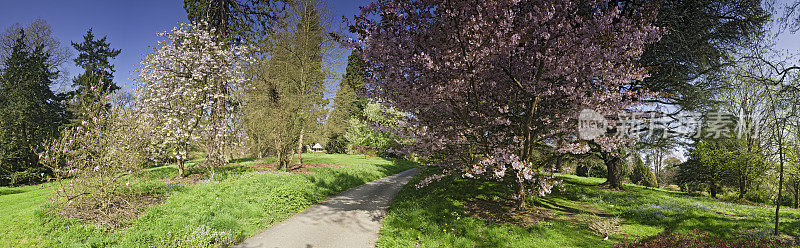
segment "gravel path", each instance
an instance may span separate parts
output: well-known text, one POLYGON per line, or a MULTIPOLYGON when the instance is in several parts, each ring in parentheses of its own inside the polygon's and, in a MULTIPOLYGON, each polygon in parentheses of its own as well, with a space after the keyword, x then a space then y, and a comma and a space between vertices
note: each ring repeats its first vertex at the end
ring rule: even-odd
POLYGON ((385 216, 386 209, 391 201, 403 185, 407 183, 411 177, 418 173, 418 169, 412 169, 397 174, 379 179, 348 190, 336 196, 331 197, 324 201, 301 212, 286 220, 275 225, 261 233, 247 239, 236 247, 245 248, 271 248, 275 247, 286 248, 332 248, 336 247, 349 248, 374 247, 382 221, 385 216))

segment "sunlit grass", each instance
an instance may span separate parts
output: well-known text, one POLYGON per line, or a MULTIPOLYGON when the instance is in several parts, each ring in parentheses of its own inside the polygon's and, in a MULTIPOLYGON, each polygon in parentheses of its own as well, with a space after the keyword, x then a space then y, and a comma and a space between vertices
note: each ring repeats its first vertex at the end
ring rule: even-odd
MULTIPOLYGON (((612 191, 592 186, 604 182, 603 178, 592 178, 563 175, 565 182, 563 190, 542 198, 530 199, 529 204, 534 211, 542 211, 556 217, 542 218, 539 222, 528 227, 508 223, 494 224, 464 213, 464 204, 475 199, 495 199, 508 196, 513 193, 494 182, 470 180, 455 176, 447 177, 424 188, 416 189, 414 183, 425 177, 427 173, 421 173, 402 189, 390 207, 390 211, 384 222, 378 242, 378 247, 610 247, 621 239, 649 236, 664 232, 687 232, 698 229, 726 238, 739 237, 746 235, 767 235, 773 224, 774 208, 722 202, 708 197, 692 197, 680 192, 629 185, 625 185, 625 192, 612 191), (602 236, 594 233, 576 216, 584 216, 588 213, 601 211, 604 219, 619 215, 623 220, 619 233, 611 235, 605 242, 602 236)), ((794 209, 786 209, 781 211, 781 231, 790 235, 800 235, 800 213, 794 209)))
POLYGON ((414 167, 415 163, 351 155, 304 154, 304 162, 313 163, 346 165, 338 168, 309 168, 313 174, 292 174, 283 172, 248 169, 243 163, 266 163, 269 159, 260 160, 248 159, 236 161, 227 168, 221 170, 221 176, 215 180, 203 180, 194 186, 165 183, 163 179, 174 177, 178 169, 171 165, 152 168, 137 176, 137 181, 131 186, 133 191, 161 194, 168 198, 163 204, 150 207, 126 229, 107 231, 98 226, 65 219, 54 215, 46 209, 47 198, 52 194, 54 185, 39 185, 16 188, 0 188, 0 247, 167 247, 172 246, 201 247, 205 244, 248 237, 332 195, 361 184, 414 167))

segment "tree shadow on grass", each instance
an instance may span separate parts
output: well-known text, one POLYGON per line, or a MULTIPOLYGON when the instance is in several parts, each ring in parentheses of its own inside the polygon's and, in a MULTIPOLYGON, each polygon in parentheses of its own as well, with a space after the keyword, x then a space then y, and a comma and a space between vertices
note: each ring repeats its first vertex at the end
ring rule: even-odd
POLYGON ((24 193, 29 191, 32 189, 27 189, 9 188, 0 188, 0 196, 5 195, 9 195, 13 194, 24 193))

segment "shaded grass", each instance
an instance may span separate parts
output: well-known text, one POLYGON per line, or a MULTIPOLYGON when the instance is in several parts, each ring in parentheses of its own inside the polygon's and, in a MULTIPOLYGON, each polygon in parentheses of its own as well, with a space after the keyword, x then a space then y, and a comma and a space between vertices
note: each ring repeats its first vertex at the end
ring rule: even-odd
MULTIPOLYGON (((625 238, 652 236, 661 233, 687 233, 693 230, 702 230, 724 238, 730 238, 747 236, 766 237, 771 229, 775 208, 729 203, 706 197, 692 197, 680 192, 626 185, 625 191, 612 191, 592 186, 601 183, 606 179, 580 177, 569 175, 560 176, 565 180, 563 188, 548 196, 528 200, 532 212, 539 211, 538 216, 546 216, 526 227, 517 223, 497 223, 482 220, 465 213, 464 205, 476 201, 473 199, 496 200, 510 196, 513 192, 496 182, 465 179, 451 175, 418 190, 412 185, 433 172, 427 171, 418 175, 400 191, 390 207, 379 236, 378 247, 609 247, 625 238), (604 218, 622 217, 623 221, 618 234, 611 235, 609 241, 603 241, 601 236, 590 231, 580 217, 588 214, 604 218)), ((794 208, 781 211, 781 231, 793 236, 800 236, 800 214, 794 208)))
POLYGON ((50 185, 15 188, 0 188, 0 192, 10 192, 0 197, 0 243, 1 247, 205 247, 211 244, 235 242, 260 231, 332 195, 361 184, 414 167, 415 163, 374 158, 365 159, 361 156, 320 154, 306 154, 305 161, 317 163, 325 162, 346 165, 339 168, 309 168, 314 174, 291 174, 283 172, 251 170, 240 163, 261 162, 253 160, 231 165, 220 171, 218 181, 203 180, 195 186, 166 183, 162 179, 172 177, 176 171, 173 165, 147 169, 132 186, 132 191, 163 194, 169 198, 162 204, 150 207, 126 229, 108 231, 96 226, 54 216, 45 205, 55 186, 50 185))

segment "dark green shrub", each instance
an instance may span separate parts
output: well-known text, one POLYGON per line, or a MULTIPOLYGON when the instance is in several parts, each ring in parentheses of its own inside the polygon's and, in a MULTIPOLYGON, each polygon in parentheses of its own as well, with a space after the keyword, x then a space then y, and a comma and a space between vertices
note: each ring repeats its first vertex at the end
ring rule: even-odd
POLYGON ((596 166, 592 166, 589 171, 589 176, 592 177, 603 178, 607 177, 607 167, 603 165, 594 165, 596 166))
POLYGON ((590 167, 584 164, 579 164, 576 169, 575 174, 575 175, 584 177, 588 177, 589 175, 589 171, 590 167))
POLYGON ((642 185, 648 187, 657 187, 658 185, 656 177, 653 171, 651 170, 647 167, 645 167, 647 172, 646 172, 645 176, 646 175, 642 181, 642 185))
POLYGON ((348 142, 344 135, 340 134, 331 134, 328 141, 326 145, 326 153, 333 154, 344 154, 347 152, 347 148, 348 142))

